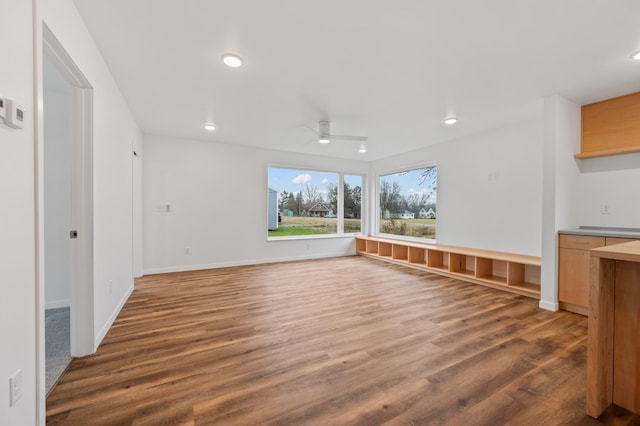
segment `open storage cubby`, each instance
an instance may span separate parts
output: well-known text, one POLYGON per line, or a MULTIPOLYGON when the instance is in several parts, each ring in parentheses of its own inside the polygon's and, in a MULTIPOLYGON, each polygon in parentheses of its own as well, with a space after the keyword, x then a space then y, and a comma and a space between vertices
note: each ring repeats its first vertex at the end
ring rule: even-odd
POLYGON ((476 276, 477 278, 501 284, 507 284, 507 267, 508 263, 505 261, 479 257, 477 260, 477 271, 476 276))
POLYGON ((457 273, 471 276, 475 276, 475 257, 462 254, 454 253, 450 253, 449 258, 449 271, 453 273, 457 273))
POLYGON ((426 266, 426 249, 424 248, 411 246, 409 249, 409 263, 413 264, 422 265, 426 266))
POLYGON ((407 261, 408 261, 408 247, 403 245, 395 244, 393 244, 393 252, 392 257, 394 260, 407 261))
POLYGON ((395 263, 401 263, 419 269, 495 288, 501 289, 533 298, 540 299, 540 258, 536 257, 462 247, 428 244, 366 236, 357 236, 356 241, 356 250, 358 254, 372 257, 395 263))
POLYGON ((438 250, 427 249, 427 267, 431 269, 439 269, 445 271, 449 271, 449 254, 442 251, 438 250))
POLYGON ((381 256, 392 257, 393 244, 385 242, 379 242, 378 245, 378 255, 381 256))

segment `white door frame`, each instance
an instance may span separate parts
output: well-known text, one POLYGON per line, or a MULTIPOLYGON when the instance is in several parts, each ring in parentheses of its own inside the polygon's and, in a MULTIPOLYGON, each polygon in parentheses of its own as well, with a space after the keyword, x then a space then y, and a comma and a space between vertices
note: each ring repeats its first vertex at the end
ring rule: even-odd
MULTIPOLYGON (((70 291, 71 307, 70 311, 71 355, 75 357, 87 355, 95 352, 93 283, 94 279, 93 268, 93 88, 61 44, 47 26, 43 22, 42 29, 42 50, 37 53, 37 82, 39 111, 36 148, 36 213, 37 281, 37 367, 36 371, 40 410, 44 409, 45 364, 44 305, 45 296, 44 292, 45 286, 44 214, 45 210, 44 194, 44 123, 42 115, 43 83, 43 60, 44 54, 53 62, 73 87, 75 110, 73 116, 76 124, 73 130, 74 139, 71 148, 73 154, 72 187, 72 226, 78 233, 78 238, 71 243, 72 259, 70 291)), ((45 413, 39 413, 40 420, 45 413)))

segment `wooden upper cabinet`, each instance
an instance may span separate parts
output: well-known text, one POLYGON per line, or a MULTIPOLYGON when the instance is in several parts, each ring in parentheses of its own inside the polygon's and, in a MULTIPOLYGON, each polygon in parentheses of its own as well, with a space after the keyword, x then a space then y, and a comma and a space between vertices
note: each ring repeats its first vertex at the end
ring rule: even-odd
POLYGON ((640 152, 640 92, 582 106, 581 141, 581 152, 573 156, 577 158, 588 158, 614 155, 635 152, 640 152))

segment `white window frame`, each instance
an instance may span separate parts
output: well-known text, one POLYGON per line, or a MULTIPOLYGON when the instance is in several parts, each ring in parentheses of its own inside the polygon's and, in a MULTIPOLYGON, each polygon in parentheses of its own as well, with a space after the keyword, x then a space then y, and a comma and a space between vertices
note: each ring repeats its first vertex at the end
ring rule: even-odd
MULTIPOLYGON (((366 202, 366 175, 359 173, 344 171, 339 171, 299 166, 285 165, 276 165, 272 164, 267 166, 267 188, 269 185, 268 179, 269 169, 273 168, 295 170, 306 172, 330 173, 338 175, 338 184, 337 192, 338 203, 336 211, 337 221, 336 233, 332 234, 323 234, 273 237, 269 236, 267 230, 267 241, 282 241, 293 240, 316 239, 326 239, 351 237, 365 234, 366 219, 367 215, 366 202), (344 175, 353 176, 359 176, 361 179, 361 195, 360 232, 344 232, 344 175)), ((268 215, 266 216, 264 229, 268 228, 268 215)))

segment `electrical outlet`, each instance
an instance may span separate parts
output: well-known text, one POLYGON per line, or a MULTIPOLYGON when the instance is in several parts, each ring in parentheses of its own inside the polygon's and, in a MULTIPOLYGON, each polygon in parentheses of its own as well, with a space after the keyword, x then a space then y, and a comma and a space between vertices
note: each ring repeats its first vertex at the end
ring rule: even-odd
POLYGON ((18 369, 9 379, 10 389, 10 406, 14 406, 20 399, 22 395, 22 369, 18 369))
POLYGON ((601 214, 611 214, 611 210, 610 205, 606 204, 601 204, 601 214))

